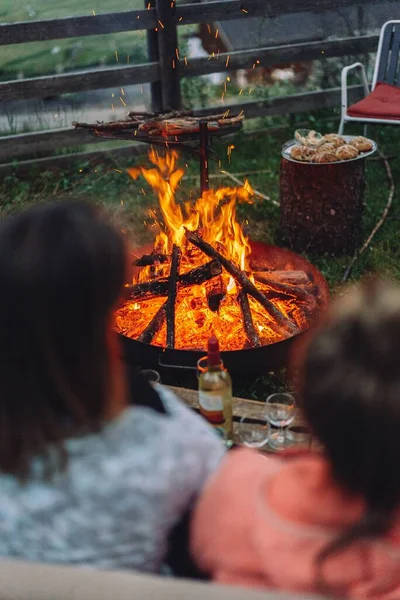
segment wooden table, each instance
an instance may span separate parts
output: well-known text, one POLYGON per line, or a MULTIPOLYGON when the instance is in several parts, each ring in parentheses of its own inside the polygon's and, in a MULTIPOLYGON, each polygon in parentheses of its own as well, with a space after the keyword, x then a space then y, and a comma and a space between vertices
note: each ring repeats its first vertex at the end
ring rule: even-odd
MULTIPOLYGON (((237 397, 233 397, 233 415, 234 419, 238 420, 243 417, 251 418, 257 420, 262 416, 264 406, 262 402, 254 401, 237 397)), ((164 386, 173 392, 187 405, 195 410, 199 410, 198 393, 196 390, 171 386, 164 386)), ((238 423, 234 421, 233 425, 234 443, 241 446, 241 441, 238 435, 237 428, 238 423)), ((297 425, 305 422, 300 414, 297 414, 294 421, 297 425)), ((267 452, 275 452, 267 443, 259 450, 267 452)), ((263 427, 255 422, 254 427, 263 427)))

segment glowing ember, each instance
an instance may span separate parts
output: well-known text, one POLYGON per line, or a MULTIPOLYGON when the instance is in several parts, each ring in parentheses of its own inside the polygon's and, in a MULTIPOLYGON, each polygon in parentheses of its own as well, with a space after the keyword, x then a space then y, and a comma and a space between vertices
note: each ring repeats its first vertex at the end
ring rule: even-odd
MULTIPOLYGON (((178 166, 178 154, 172 150, 163 157, 153 150, 148 154, 154 166, 150 168, 136 167, 129 170, 130 176, 135 179, 142 175, 158 196, 162 219, 158 219, 154 211, 149 212, 158 230, 154 245, 154 253, 161 257, 170 256, 174 245, 178 246, 182 252, 179 274, 183 275, 202 265, 210 262, 210 258, 185 238, 185 230, 196 231, 222 255, 247 274, 258 289, 266 295, 284 316, 301 329, 308 325, 304 305, 293 296, 282 294, 269 286, 254 280, 250 267, 251 247, 237 219, 236 203, 252 201, 252 189, 247 180, 243 187, 233 188, 229 187, 206 191, 195 203, 177 204, 175 197, 176 191, 185 172, 178 166)), ((175 349, 205 350, 209 336, 213 333, 220 339, 223 350, 237 350, 248 346, 248 337, 244 328, 242 311, 238 299, 239 285, 223 268, 221 274, 198 285, 178 286, 175 320, 175 349)), ((165 294, 147 299, 133 298, 116 312, 116 325, 118 332, 134 339, 138 339, 167 299, 165 294)), ((248 299, 255 330, 262 345, 273 343, 286 336, 278 333, 272 316, 249 294, 248 299)), ((169 277, 171 264, 169 260, 155 260, 153 265, 135 269, 134 283, 144 283, 169 277)), ((150 343, 162 347, 166 345, 166 319, 150 343)))

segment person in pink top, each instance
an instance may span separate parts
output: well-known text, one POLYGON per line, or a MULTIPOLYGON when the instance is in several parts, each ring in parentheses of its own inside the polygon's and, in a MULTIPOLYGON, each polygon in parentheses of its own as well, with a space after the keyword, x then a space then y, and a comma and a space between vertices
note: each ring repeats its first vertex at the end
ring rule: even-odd
POLYGON ((197 505, 191 530, 191 550, 197 565, 214 580, 223 583, 282 589, 301 593, 320 592, 348 598, 379 600, 400 600, 400 288, 395 284, 371 279, 345 294, 335 303, 324 322, 295 353, 294 364, 300 367, 298 384, 303 412, 314 434, 324 448, 324 453, 305 452, 288 455, 266 455, 247 449, 234 450, 227 455, 220 468, 211 478, 197 505))

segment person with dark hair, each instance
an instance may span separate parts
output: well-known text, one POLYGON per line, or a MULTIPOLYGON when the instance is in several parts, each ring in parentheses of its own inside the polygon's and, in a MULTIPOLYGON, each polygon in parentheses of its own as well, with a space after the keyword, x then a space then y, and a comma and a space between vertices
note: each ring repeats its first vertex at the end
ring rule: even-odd
POLYGON ((341 597, 377 600, 399 600, 400 593, 400 286, 380 280, 369 280, 337 300, 323 323, 294 354, 294 363, 299 369, 298 387, 302 411, 313 433, 324 449, 322 453, 305 451, 278 456, 258 454, 248 449, 239 449, 228 455, 217 473, 213 475, 198 503, 192 526, 192 553, 199 567, 219 582, 275 588, 302 593, 321 592, 341 597))
POLYGON ((168 552, 178 555, 170 541, 172 533, 186 514, 210 474, 217 466, 225 450, 210 427, 165 388, 152 386, 133 371, 129 376, 121 358, 117 335, 113 330, 114 311, 120 301, 125 280, 126 251, 123 239, 92 205, 71 201, 38 206, 4 220, 0 226, 0 556, 43 562, 80 564, 108 568, 125 568, 154 572, 161 571, 168 560, 168 552))

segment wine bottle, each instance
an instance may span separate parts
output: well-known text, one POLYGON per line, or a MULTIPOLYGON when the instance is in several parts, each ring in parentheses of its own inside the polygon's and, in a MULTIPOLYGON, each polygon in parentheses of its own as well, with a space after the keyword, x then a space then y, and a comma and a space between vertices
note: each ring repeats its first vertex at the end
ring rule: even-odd
POLYGON ((215 428, 217 432, 224 440, 227 446, 231 446, 233 442, 232 401, 232 384, 230 376, 228 372, 225 368, 221 359, 219 345, 217 337, 213 336, 208 340, 207 367, 199 376, 199 401, 200 411, 204 418, 215 428))

